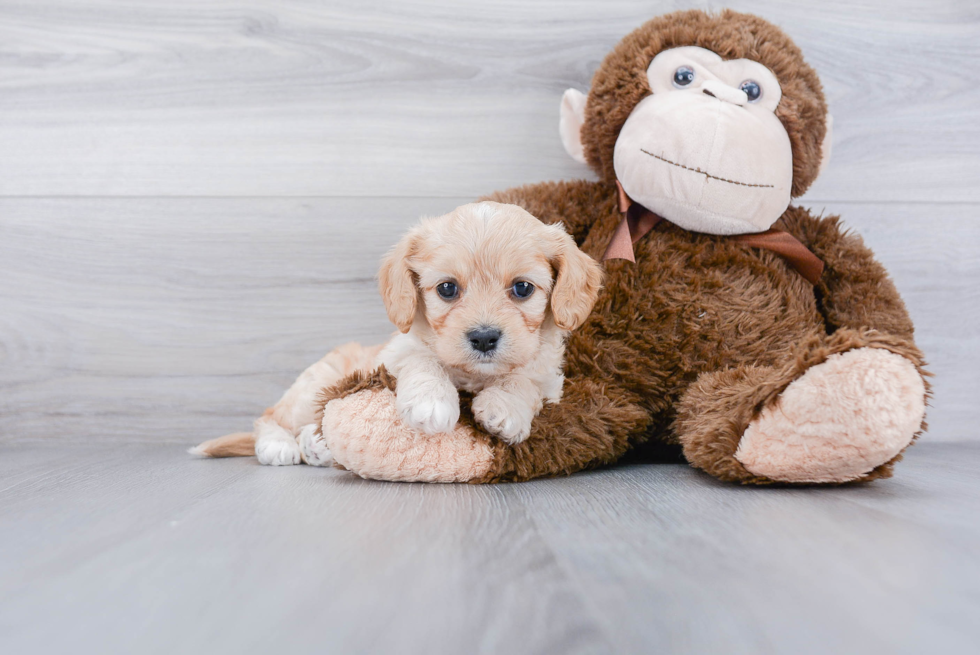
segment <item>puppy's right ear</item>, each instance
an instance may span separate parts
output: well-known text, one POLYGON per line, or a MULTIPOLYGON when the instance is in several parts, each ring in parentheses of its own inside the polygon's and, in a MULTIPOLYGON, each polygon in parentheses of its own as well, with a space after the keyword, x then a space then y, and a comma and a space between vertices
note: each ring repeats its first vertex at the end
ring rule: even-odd
POLYGON ((383 258, 379 272, 379 287, 389 318, 403 334, 408 332, 413 322, 418 302, 418 293, 414 273, 410 267, 409 260, 416 252, 418 240, 417 230, 413 229, 400 240, 383 258))

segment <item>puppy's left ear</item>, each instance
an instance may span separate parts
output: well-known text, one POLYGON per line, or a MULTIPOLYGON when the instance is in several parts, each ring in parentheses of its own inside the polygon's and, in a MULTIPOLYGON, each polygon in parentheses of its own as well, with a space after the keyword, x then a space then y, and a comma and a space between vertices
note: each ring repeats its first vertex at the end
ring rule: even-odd
POLYGON ((418 293, 414 273, 410 267, 409 260, 416 251, 419 236, 417 228, 413 228, 384 257, 378 274, 379 288, 389 318, 402 333, 407 333, 411 327, 416 313, 418 298, 418 293))
POLYGON ((554 249, 551 264, 557 271, 557 276, 551 295, 551 307, 556 325, 561 329, 572 330, 583 324, 588 317, 597 299, 602 282, 603 270, 597 262, 578 248, 571 236, 566 233, 560 223, 546 227, 552 231, 554 249))

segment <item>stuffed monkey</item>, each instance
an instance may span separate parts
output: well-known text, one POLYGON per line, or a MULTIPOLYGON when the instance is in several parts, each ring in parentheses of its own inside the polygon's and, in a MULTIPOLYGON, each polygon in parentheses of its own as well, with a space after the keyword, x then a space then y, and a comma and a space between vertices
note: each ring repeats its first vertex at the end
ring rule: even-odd
POLYGON ((903 451, 922 429, 927 392, 923 358, 913 341, 913 325, 891 279, 859 237, 844 231, 837 217, 819 217, 789 203, 808 189, 829 157, 831 125, 819 79, 787 35, 761 18, 734 12, 682 11, 653 19, 623 39, 600 65, 587 96, 570 89, 562 100, 560 134, 569 155, 589 164, 600 180, 535 184, 492 194, 491 200, 518 204, 545 222, 562 222, 587 254, 605 260, 606 284, 589 320, 568 339, 564 399, 543 409, 526 441, 510 445, 483 433, 466 410, 453 433, 429 436, 406 429, 394 410, 392 378, 384 371, 353 377, 325 393, 319 448, 328 449, 338 464, 364 477, 394 480, 497 482, 567 474, 616 461, 632 449, 654 446, 676 448, 690 464, 722 480, 745 483, 839 483, 887 477, 903 451))

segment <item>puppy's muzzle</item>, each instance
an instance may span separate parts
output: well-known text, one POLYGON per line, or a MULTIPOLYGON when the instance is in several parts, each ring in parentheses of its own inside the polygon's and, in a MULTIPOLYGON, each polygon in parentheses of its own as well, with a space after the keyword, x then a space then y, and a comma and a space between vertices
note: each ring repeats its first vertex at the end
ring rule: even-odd
POLYGON ((469 331, 466 335, 472 348, 477 351, 483 354, 487 354, 493 352, 496 348, 502 333, 499 329, 483 326, 469 331))

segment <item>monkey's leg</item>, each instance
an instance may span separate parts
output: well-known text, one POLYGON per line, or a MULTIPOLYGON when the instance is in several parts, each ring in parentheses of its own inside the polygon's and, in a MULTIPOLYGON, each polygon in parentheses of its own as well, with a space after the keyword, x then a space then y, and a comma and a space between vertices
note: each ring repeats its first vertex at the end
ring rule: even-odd
POLYGON ((746 366, 703 374, 681 397, 674 427, 689 463, 723 480, 750 483, 838 483, 890 476, 893 464, 922 428, 927 389, 920 355, 911 342, 874 333, 843 329, 828 337, 821 337, 801 346, 794 359, 777 368, 746 366))
POLYGON ((561 404, 547 404, 535 419, 528 439, 520 444, 509 445, 490 436, 476 425, 467 406, 453 433, 426 436, 403 425, 394 403, 394 379, 383 369, 369 376, 354 376, 335 390, 335 398, 326 403, 323 410, 322 433, 337 463, 363 477, 383 480, 476 483, 526 480, 538 477, 561 475, 615 461, 629 448, 630 438, 642 434, 650 417, 628 394, 616 389, 602 387, 588 379, 568 379, 561 404))

